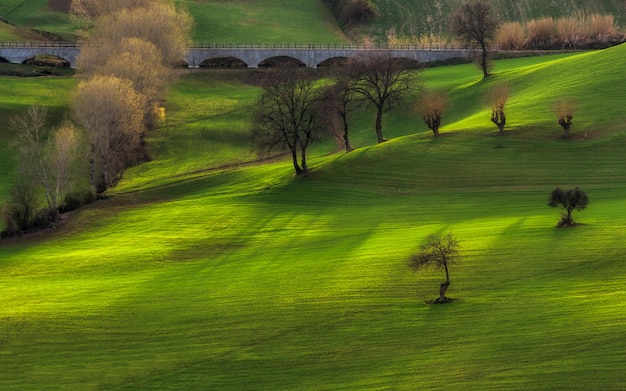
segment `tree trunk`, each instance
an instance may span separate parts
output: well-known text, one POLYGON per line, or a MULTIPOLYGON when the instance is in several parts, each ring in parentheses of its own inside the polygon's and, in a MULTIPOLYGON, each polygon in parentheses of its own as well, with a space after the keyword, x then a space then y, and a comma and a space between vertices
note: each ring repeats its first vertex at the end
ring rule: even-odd
POLYGON ((570 135, 570 130, 572 123, 572 116, 564 116, 559 119, 559 124, 563 127, 564 131, 564 137, 565 139, 569 139, 570 135))
POLYGON ((506 123, 506 117, 504 111, 501 109, 494 109, 492 112, 492 116, 491 121, 498 127, 499 133, 500 135, 504 135, 504 127, 506 123))
POLYGON ((343 125, 344 123, 343 130, 343 136, 345 151, 349 152, 353 150, 349 141, 349 138, 348 134, 349 130, 348 124, 345 116, 343 116, 343 125))
POLYGON ((484 42, 481 42, 482 54, 481 62, 481 66, 483 71, 484 78, 486 78, 490 75, 488 71, 488 53, 487 48, 484 42))
POLYGON ((441 284, 440 287, 439 298, 439 302, 442 303, 448 300, 445 295, 450 283, 449 281, 446 282, 441 284))
POLYGON ((90 155, 89 164, 90 174, 89 172, 91 191, 92 189, 93 194, 97 194, 96 173, 96 164, 95 157, 96 153, 95 150, 95 146, 91 143, 90 150, 90 155))
POLYGON ((375 125, 375 129, 377 137, 378 143, 382 143, 388 141, 383 137, 382 130, 382 122, 383 110, 383 106, 379 106, 377 112, 376 121, 375 125))
POLYGON ((292 159, 294 167, 294 169, 296 173, 296 175, 298 175, 302 174, 302 170, 299 165, 298 162, 297 156, 297 152, 295 148, 293 148, 292 151, 292 159))
POLYGON ((301 149, 301 162, 302 172, 305 177, 308 177, 309 173, 309 172, 306 159, 306 150, 303 146, 301 149))

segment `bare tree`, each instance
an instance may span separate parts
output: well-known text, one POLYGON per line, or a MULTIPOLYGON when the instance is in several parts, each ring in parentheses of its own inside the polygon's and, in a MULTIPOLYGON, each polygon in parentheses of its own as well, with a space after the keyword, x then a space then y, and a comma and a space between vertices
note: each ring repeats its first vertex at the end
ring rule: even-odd
POLYGON ((410 68, 407 62, 392 58, 388 52, 374 51, 369 51, 355 56, 349 65, 351 73, 356 81, 353 88, 355 93, 359 94, 376 108, 375 130, 378 143, 386 142, 382 130, 382 121, 384 110, 395 102, 399 102, 415 94, 419 89, 417 71, 410 68))
POLYGON ((50 165, 52 169, 54 187, 53 191, 55 200, 62 200, 65 196, 71 192, 74 176, 74 165, 78 158, 78 154, 80 142, 80 133, 71 122, 66 122, 59 128, 55 132, 53 136, 48 143, 48 148, 50 152, 50 165))
POLYGON ((5 229, 2 233, 2 237, 9 237, 19 235, 27 231, 31 228, 31 223, 36 213, 36 194, 32 185, 24 182, 19 182, 12 187, 10 197, 6 204, 2 209, 2 216, 4 220, 5 229))
POLYGON ((252 118, 252 134, 255 145, 261 152, 283 151, 287 150, 291 153, 295 174, 309 176, 309 171, 306 156, 307 150, 310 144, 317 140, 322 128, 322 124, 317 107, 320 95, 319 90, 315 85, 315 79, 305 70, 289 66, 276 68, 270 75, 254 108, 252 118), (300 163, 298 159, 298 152, 300 156, 300 163))
POLYGON ((558 120, 558 122, 562 127, 564 131, 563 137, 568 140, 570 136, 570 129, 572 124, 572 120, 576 109, 576 104, 574 100, 570 99, 561 99, 555 103, 554 107, 554 111, 558 120))
POLYGON ((49 210, 56 210, 58 207, 53 189, 51 168, 50 168, 48 152, 44 146, 44 142, 48 139, 48 130, 46 127, 47 109, 39 106, 31 106, 25 114, 19 115, 11 120, 10 126, 17 134, 16 144, 20 153, 20 169, 26 177, 30 178, 38 184, 44 189, 47 203, 49 210))
POLYGON ((424 91, 418 100, 416 105, 416 109, 423 119, 428 128, 432 130, 435 138, 439 136, 439 128, 441 125, 442 117, 447 105, 447 98, 446 94, 440 91, 424 91))
POLYGON ((452 32, 463 40, 466 44, 478 46, 481 50, 481 56, 480 65, 483 71, 484 78, 490 76, 488 56, 491 42, 495 36, 500 22, 497 16, 493 11, 491 4, 478 0, 463 3, 453 14, 452 23, 452 32))
POLYGON ((339 140, 346 152, 353 151, 349 137, 349 126, 348 115, 352 110, 357 102, 356 95, 353 90, 353 84, 350 78, 340 77, 335 83, 323 89, 321 98, 319 108, 321 118, 334 136, 339 140))
POLYGON ((565 210, 567 212, 562 217, 558 225, 560 227, 575 224, 571 216, 572 210, 584 210, 587 206, 589 202, 587 194, 578 187, 572 189, 564 190, 558 187, 553 190, 550 196, 548 204, 551 208, 555 208, 559 207, 565 210))
POLYGON ((146 105, 144 96, 135 90, 131 81, 111 76, 97 75, 85 81, 80 82, 75 93, 73 108, 78 122, 86 131, 90 149, 89 158, 90 173, 89 177, 92 190, 97 194, 114 185, 120 177, 123 170, 138 161, 137 157, 143 154, 140 141, 141 135, 144 131, 144 120, 143 109, 146 105))
POLYGON ((504 110, 510 94, 510 86, 506 83, 501 83, 494 86, 488 93, 488 103, 491 108, 491 120, 498 128, 500 135, 504 135, 504 129, 506 122, 506 116, 504 110))
POLYGON ((420 247, 420 253, 410 255, 409 264, 412 270, 417 271, 425 267, 432 266, 436 268, 445 270, 446 281, 441 284, 438 302, 442 303, 449 300, 445 295, 450 284, 449 271, 449 266, 457 259, 459 252, 459 244, 451 233, 441 236, 434 235, 428 238, 427 242, 420 247))

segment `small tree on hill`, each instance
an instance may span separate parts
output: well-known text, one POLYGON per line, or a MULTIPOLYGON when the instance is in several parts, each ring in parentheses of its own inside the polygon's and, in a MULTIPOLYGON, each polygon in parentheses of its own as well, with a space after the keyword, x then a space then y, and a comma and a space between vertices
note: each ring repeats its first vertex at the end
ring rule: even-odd
POLYGON ((423 268, 432 266, 436 268, 445 270, 446 281, 440 285, 440 294, 437 302, 441 303, 449 301, 445 294, 450 284, 449 271, 449 267, 455 260, 458 256, 459 252, 459 247, 458 243, 451 233, 441 236, 432 235, 426 243, 420 247, 420 253, 410 255, 409 266, 413 271, 417 271, 423 268))
POLYGON ((353 91, 376 108, 375 130, 378 143, 388 141, 383 137, 382 126, 383 111, 394 102, 400 101, 414 95, 420 88, 417 82, 418 72, 411 68, 407 62, 392 58, 388 52, 370 51, 355 56, 350 63, 350 71, 356 81, 353 87, 353 91))
POLYGON ((554 111, 558 120, 558 123, 563 127, 564 133, 563 138, 569 139, 570 135, 570 129, 572 124, 572 120, 575 112, 576 106, 575 102, 570 99, 563 99, 556 102, 554 106, 554 111))
POLYGON ((316 81, 308 71, 291 66, 279 67, 271 73, 253 110, 252 117, 252 137, 256 148, 262 152, 290 152, 296 175, 308 176, 309 172, 306 156, 307 150, 311 143, 317 140, 321 132, 323 123, 319 114, 320 89, 315 86, 316 81), (298 162, 298 153, 301 158, 298 162))
POLYGON ((447 105, 447 98, 444 92, 437 91, 425 91, 418 100, 416 106, 416 110, 422 117, 427 127, 433 131, 433 135, 435 138, 439 136, 439 128, 441 125, 442 115, 447 105))
POLYGON ((488 56, 491 42, 494 38, 500 22, 491 5, 483 1, 471 1, 463 3, 454 13, 452 20, 452 32, 463 40, 466 44, 478 46, 481 50, 481 56, 480 65, 483 71, 484 78, 490 76, 488 56))
POLYGON ((575 189, 564 190, 558 187, 552 191, 548 204, 551 208, 555 208, 559 207, 565 210, 567 212, 562 217, 558 225, 560 227, 575 224, 571 216, 572 210, 584 210, 587 206, 589 202, 587 194, 577 186, 575 189))
POLYGON ((491 89, 488 94, 488 102, 492 109, 491 116, 491 120, 498 128, 500 135, 504 135, 504 129, 506 122, 506 117, 504 109, 508 100, 510 93, 510 89, 509 85, 505 83, 501 83, 491 89))
POLYGON ((345 77, 340 76, 336 83, 324 88, 321 95, 318 110, 324 124, 338 141, 338 143, 342 144, 346 152, 354 150, 350 144, 348 115, 353 109, 357 100, 352 87, 352 81, 345 77))

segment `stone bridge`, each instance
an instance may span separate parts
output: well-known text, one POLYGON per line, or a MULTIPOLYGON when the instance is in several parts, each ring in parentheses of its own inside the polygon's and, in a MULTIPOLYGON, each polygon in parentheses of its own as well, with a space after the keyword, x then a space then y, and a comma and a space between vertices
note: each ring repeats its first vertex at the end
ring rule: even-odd
MULTIPOLYGON (((340 44, 198 44, 188 48, 185 60, 189 67, 199 67, 206 60, 224 59, 229 60, 235 59, 245 63, 246 67, 257 68, 267 60, 278 58, 287 58, 294 59, 309 67, 314 68, 328 60, 340 58, 348 58, 359 52, 371 50, 380 50, 389 52, 393 58, 405 58, 420 62, 442 61, 453 58, 466 58, 472 55, 473 51, 463 47, 447 45, 425 45, 421 46, 411 45, 362 45, 340 44)), ((22 63, 38 55, 52 55, 68 61, 71 67, 76 67, 76 59, 80 51, 82 44, 78 43, 58 42, 0 42, 0 61, 5 60, 12 63, 22 63)))

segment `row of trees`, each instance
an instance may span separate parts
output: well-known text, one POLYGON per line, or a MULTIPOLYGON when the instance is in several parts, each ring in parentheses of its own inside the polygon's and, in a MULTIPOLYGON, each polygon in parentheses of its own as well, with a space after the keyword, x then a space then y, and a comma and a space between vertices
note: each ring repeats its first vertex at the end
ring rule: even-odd
POLYGON ((171 68, 184 57, 192 24, 189 14, 176 8, 174 0, 72 0, 71 11, 86 21, 91 28, 76 63, 81 79, 72 97, 72 120, 53 130, 48 126, 46 109, 33 106, 12 121, 11 126, 17 135, 16 142, 19 153, 19 180, 3 213, 6 227, 4 236, 14 235, 32 229, 56 223, 60 211, 71 209, 94 198, 117 183, 126 168, 149 158, 143 140, 147 131, 155 127, 164 117, 164 110, 161 106, 167 84, 172 75, 171 68), (79 196, 74 190, 80 176, 87 178, 90 190, 79 196), (46 196, 46 207, 40 211, 36 209, 38 188, 46 196))
POLYGON ((79 83, 74 99, 73 109, 78 123, 86 131, 89 144, 90 186, 94 193, 99 193, 116 184, 127 167, 148 159, 143 140, 147 131, 156 126, 164 114, 161 104, 167 83, 171 75, 171 69, 184 55, 184 50, 188 46, 191 18, 187 13, 176 9, 174 0, 141 0, 121 1, 73 0, 71 10, 76 14, 88 19, 92 25, 88 39, 77 61, 77 67, 85 79, 79 83))
MULTIPOLYGON (((328 79, 318 79, 314 73, 294 66, 278 67, 269 72, 263 83, 263 91, 253 108, 252 123, 252 136, 256 148, 263 153, 290 152, 296 174, 307 176, 309 172, 306 157, 308 147, 328 131, 342 144, 346 152, 351 151, 349 117, 352 110, 367 104, 376 111, 374 130, 379 144, 386 141, 383 132, 383 116, 386 109, 414 101, 414 108, 435 137, 439 136, 439 131, 448 103, 447 95, 441 91, 423 90, 419 78, 419 72, 409 63, 393 58, 386 52, 368 51, 348 60, 345 64, 335 67, 328 79)), ((486 93, 486 103, 491 111, 491 121, 497 126, 499 135, 504 135, 507 118, 505 108, 512 90, 508 83, 497 83, 486 93)), ((573 99, 562 99, 555 102, 553 109, 559 124, 563 127, 565 139, 569 138, 576 105, 573 99)))
POLYGON ((307 176, 309 172, 306 160, 307 150, 311 143, 317 140, 325 129, 329 129, 337 138, 342 140, 346 151, 350 151, 348 114, 359 104, 369 104, 376 110, 376 116, 374 128, 378 143, 385 142, 382 123, 385 109, 415 95, 420 89, 418 82, 418 73, 411 69, 406 62, 395 60, 386 52, 371 51, 352 58, 345 64, 336 68, 333 77, 337 82, 326 86, 318 86, 318 81, 311 72, 293 66, 277 68, 270 73, 264 82, 263 91, 253 109, 252 124, 252 134, 256 147, 263 152, 287 151, 291 153, 296 174, 307 176))

